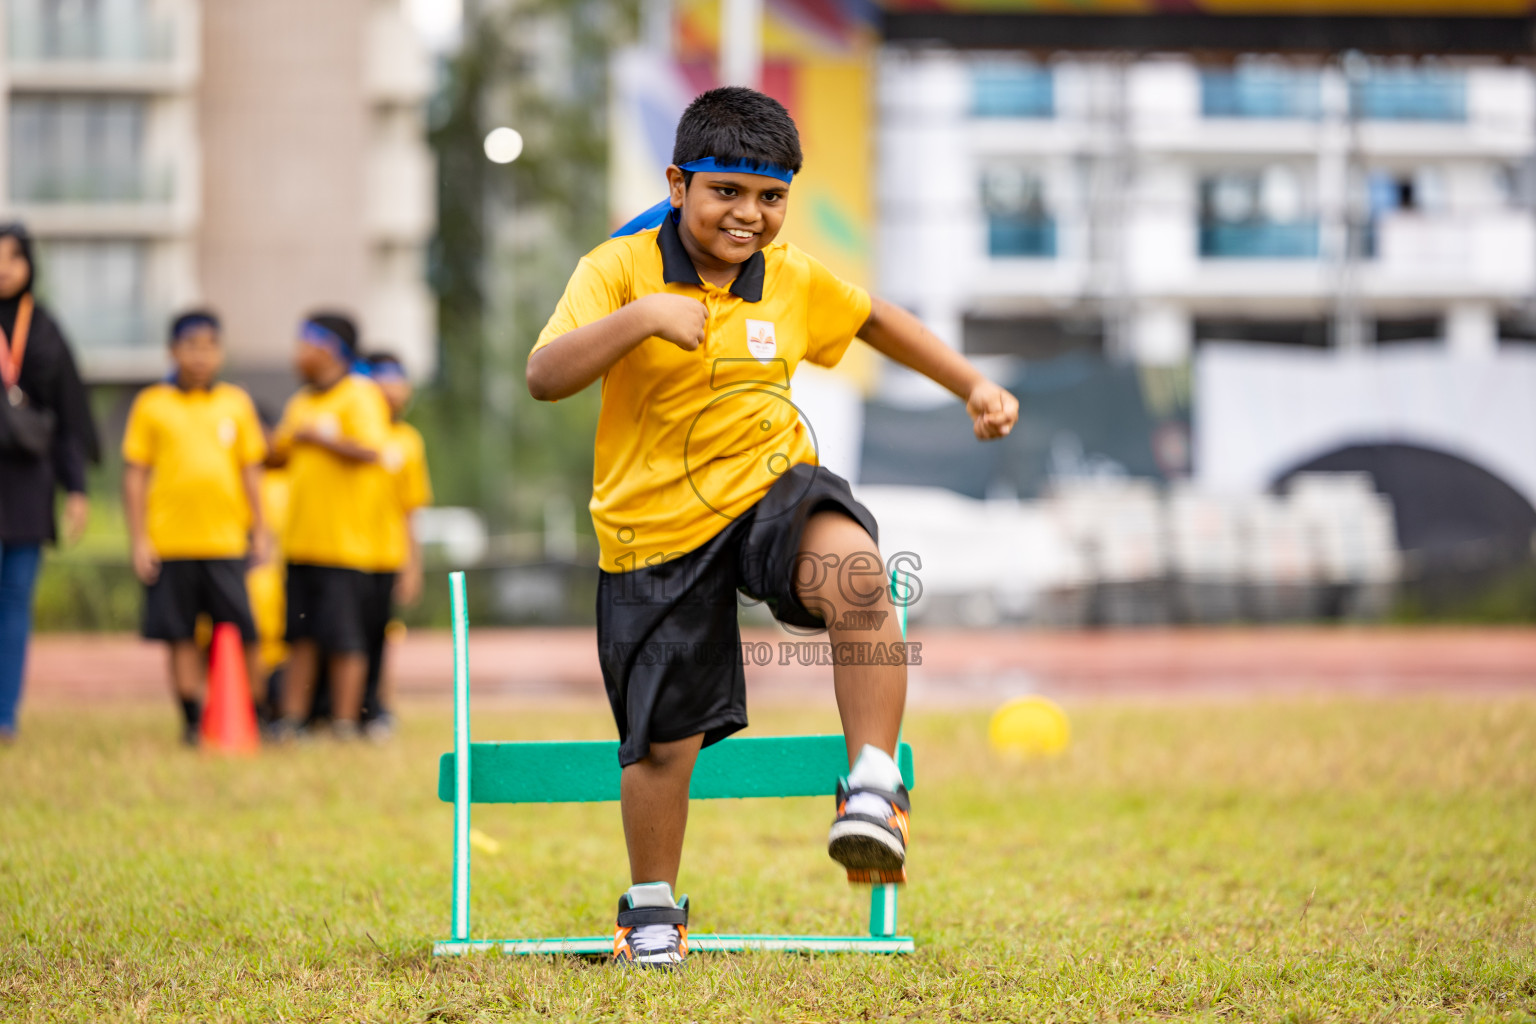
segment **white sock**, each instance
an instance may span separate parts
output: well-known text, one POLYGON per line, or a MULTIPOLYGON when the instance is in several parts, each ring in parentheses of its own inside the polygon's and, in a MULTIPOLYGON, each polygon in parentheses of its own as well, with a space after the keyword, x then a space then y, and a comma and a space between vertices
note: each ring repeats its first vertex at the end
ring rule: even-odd
MULTIPOLYGON (((862 748, 848 776, 848 782, 851 787, 863 787, 893 792, 903 783, 899 768, 891 757, 879 748, 866 744, 862 748)), ((861 793, 852 795, 847 802, 846 809, 848 813, 860 813, 883 819, 892 813, 892 805, 886 800, 872 793, 861 793)))
MULTIPOLYGON (((676 926, 664 924, 638 925, 633 932, 635 946, 641 951, 670 949, 677 940, 676 926)), ((632 907, 676 907, 669 883, 665 882, 633 884, 628 891, 632 907)))
POLYGON ((669 882, 634 883, 628 890, 632 907, 675 907, 675 903, 669 882))
POLYGON ((848 776, 849 786, 872 788, 894 792, 903 782, 899 768, 894 760, 882 750, 869 744, 865 744, 860 751, 848 776))

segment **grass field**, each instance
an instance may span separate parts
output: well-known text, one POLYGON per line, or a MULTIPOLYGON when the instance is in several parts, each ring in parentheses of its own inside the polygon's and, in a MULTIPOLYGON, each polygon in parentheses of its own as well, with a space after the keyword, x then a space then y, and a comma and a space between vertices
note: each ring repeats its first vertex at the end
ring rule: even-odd
MULTIPOLYGON (((490 956, 434 961, 427 950, 447 932, 451 810, 434 799, 435 756, 449 744, 447 709, 416 709, 396 743, 382 748, 318 744, 239 763, 201 757, 175 747, 169 706, 31 711, 21 745, 0 752, 0 1020, 476 1021, 481 1020, 1117 1020, 1163 1018, 1314 1021, 1536 1019, 1536 700, 1509 699, 1096 704, 1073 709, 1077 741, 1068 755, 1049 764, 1001 764, 985 749, 985 715, 916 713, 907 726, 917 756, 912 883, 903 895, 903 926, 919 943, 911 958, 697 956, 679 974, 616 971, 595 963, 490 956)), ((694 899, 693 931, 854 931, 868 902, 839 880, 822 847, 831 801, 716 802, 695 807, 682 886, 694 899)), ((476 853, 474 933, 488 937, 604 932, 626 879, 616 806, 478 808, 474 825, 502 845, 499 854, 476 853)), ((478 714, 476 738, 604 737, 610 728, 602 710, 478 714)), ((833 719, 760 712, 755 732, 832 730, 833 719)))

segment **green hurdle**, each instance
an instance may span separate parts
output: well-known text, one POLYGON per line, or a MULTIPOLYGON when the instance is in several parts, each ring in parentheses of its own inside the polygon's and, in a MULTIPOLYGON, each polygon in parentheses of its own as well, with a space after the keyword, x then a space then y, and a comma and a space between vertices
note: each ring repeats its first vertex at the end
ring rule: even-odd
MULTIPOLYGON (((453 625, 454 673, 454 752, 442 754, 439 765, 438 796, 454 805, 454 845, 451 938, 434 943, 433 955, 445 956, 495 950, 507 954, 605 955, 612 951, 613 935, 511 939, 470 939, 470 813, 474 803, 540 803, 618 801, 621 783, 616 741, 566 742, 471 743, 469 725, 468 623, 463 572, 450 573, 453 625)), ((846 746, 841 734, 774 737, 733 737, 703 750, 698 757, 689 792, 692 799, 729 799, 834 795, 838 778, 847 772, 846 746)), ((897 885, 872 886, 868 935, 689 934, 689 951, 769 950, 815 952, 911 953, 915 948, 911 936, 897 936, 897 885)), ((908 789, 914 786, 912 750, 901 741, 896 758, 908 789)), ((905 636, 906 605, 898 599, 898 616, 905 636)))

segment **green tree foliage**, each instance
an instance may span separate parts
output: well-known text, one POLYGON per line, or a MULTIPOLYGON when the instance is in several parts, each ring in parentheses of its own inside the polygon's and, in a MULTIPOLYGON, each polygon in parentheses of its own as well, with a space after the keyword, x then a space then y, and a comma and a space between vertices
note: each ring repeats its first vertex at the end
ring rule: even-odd
MULTIPOLYGON (((431 257, 431 278, 438 297, 442 348, 439 381, 423 395, 415 418, 427 435, 441 502, 480 507, 498 530, 537 527, 548 495, 562 492, 581 510, 591 490, 592 438, 598 405, 597 388, 554 405, 533 402, 525 389, 524 369, 528 353, 578 259, 606 236, 608 54, 634 34, 633 0, 532 0, 467 5, 463 49, 447 63, 434 108, 430 139, 439 163, 439 226, 431 257), (525 138, 523 154, 511 165, 492 164, 482 150, 486 133, 500 125, 515 127, 525 138)), ((577 529, 591 532, 584 515, 577 529)))

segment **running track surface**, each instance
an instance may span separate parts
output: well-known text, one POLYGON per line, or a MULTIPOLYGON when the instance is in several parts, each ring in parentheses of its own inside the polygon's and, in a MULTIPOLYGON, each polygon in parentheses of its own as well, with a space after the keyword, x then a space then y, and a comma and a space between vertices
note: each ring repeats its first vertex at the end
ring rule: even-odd
MULTIPOLYGON (((1536 629, 1279 629, 1089 631, 1083 632, 915 630, 921 660, 909 668, 909 701, 915 707, 987 707, 1006 697, 1036 692, 1064 700, 1107 698, 1236 698, 1295 695, 1536 694, 1536 629)), ((605 701, 591 629, 473 630, 469 654, 476 701, 605 701)), ((49 634, 33 638, 25 699, 40 704, 166 699, 165 656, 160 647, 131 636, 49 634)), ((797 638, 776 630, 748 629, 742 635, 765 665, 747 664, 748 689, 753 701, 794 704, 811 698, 831 704, 831 667, 818 664, 814 648, 781 646, 803 642, 824 643, 825 637, 797 638)), ((447 702, 451 693, 451 644, 446 632, 414 631, 391 649, 390 672, 398 698, 447 702)))

